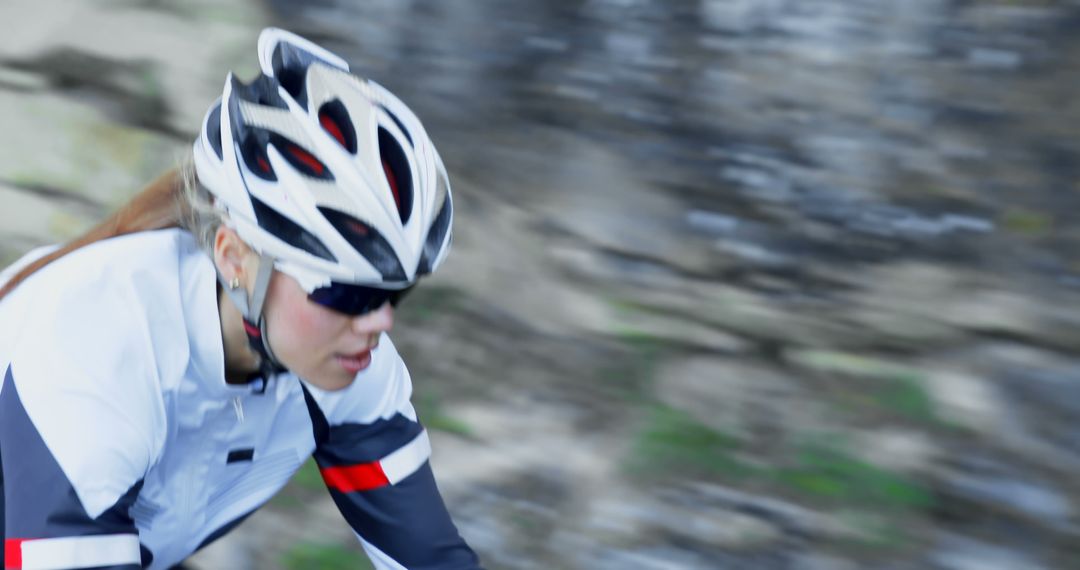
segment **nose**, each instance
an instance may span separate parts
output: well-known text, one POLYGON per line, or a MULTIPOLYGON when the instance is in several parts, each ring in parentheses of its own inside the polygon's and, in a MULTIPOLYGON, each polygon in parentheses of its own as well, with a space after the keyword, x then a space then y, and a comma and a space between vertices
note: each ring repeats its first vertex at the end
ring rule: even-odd
POLYGON ((388 332, 392 329, 394 322, 394 310, 389 301, 375 310, 353 318, 353 328, 355 332, 362 334, 380 332, 388 332))

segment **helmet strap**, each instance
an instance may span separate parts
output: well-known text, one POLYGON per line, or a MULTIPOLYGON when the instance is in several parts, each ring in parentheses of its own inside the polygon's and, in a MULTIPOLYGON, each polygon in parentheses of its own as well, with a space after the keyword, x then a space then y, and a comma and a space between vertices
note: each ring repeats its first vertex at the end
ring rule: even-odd
POLYGON ((249 298, 244 288, 232 288, 224 282, 224 278, 218 273, 218 278, 227 294, 242 315, 245 329, 250 346, 260 357, 260 369, 265 383, 272 375, 286 370, 274 356, 268 342, 267 327, 263 312, 263 308, 274 267, 273 258, 260 254, 259 263, 253 290, 249 298))

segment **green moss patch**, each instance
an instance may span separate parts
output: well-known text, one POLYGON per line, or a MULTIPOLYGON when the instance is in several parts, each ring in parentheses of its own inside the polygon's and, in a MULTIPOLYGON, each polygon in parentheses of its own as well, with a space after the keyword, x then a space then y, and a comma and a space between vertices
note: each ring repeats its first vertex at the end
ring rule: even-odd
POLYGON ((743 476, 750 470, 733 455, 738 449, 739 443, 735 437, 712 429, 696 421, 686 413, 664 406, 657 405, 649 412, 649 416, 635 438, 629 463, 630 469, 639 476, 650 478, 674 472, 708 477, 715 476, 743 476))
POLYGON ((836 503, 872 506, 877 509, 925 509, 931 505, 931 496, 923 486, 906 478, 855 458, 842 449, 838 443, 815 442, 801 445, 796 448, 795 457, 792 465, 778 469, 773 474, 777 481, 805 496, 836 503))
POLYGON ((356 552, 337 545, 312 543, 302 543, 295 546, 282 556, 282 566, 289 570, 309 570, 313 569, 326 570, 361 570, 374 568, 366 557, 356 552))
POLYGON ((427 394, 414 400, 420 421, 426 428, 465 437, 474 437, 474 431, 466 422, 445 413, 440 399, 435 394, 427 394))

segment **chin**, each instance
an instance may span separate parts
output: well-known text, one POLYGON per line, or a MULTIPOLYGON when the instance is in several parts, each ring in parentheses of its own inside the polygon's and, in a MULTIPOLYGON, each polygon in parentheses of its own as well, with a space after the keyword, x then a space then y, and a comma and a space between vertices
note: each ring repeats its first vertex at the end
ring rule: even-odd
POLYGON ((309 383, 327 391, 335 391, 344 389, 350 386, 355 379, 355 375, 348 375, 336 374, 332 375, 324 374, 319 375, 313 375, 309 377, 304 377, 309 383))

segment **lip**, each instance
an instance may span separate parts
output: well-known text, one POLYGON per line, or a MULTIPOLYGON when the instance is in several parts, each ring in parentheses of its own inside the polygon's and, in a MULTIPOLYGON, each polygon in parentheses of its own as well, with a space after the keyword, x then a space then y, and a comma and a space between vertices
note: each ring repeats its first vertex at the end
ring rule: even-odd
POLYGON ((370 346, 363 347, 356 351, 345 353, 347 352, 339 352, 334 354, 335 356, 344 357, 359 357, 374 351, 378 346, 377 342, 370 346))
POLYGON ((378 342, 375 345, 353 353, 337 353, 334 355, 336 360, 348 373, 355 374, 365 369, 370 365, 372 352, 378 347, 378 342))
POLYGON ((335 358, 339 365, 348 373, 355 374, 367 368, 371 362, 371 350, 364 351, 347 355, 335 355, 335 358))

